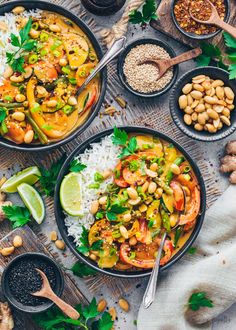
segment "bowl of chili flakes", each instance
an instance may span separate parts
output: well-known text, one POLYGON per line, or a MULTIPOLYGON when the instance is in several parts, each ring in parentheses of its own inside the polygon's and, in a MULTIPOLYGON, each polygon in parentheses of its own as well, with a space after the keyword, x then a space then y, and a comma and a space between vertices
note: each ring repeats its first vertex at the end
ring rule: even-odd
MULTIPOLYGON (((193 39, 202 40, 211 38, 217 35, 221 30, 217 27, 212 25, 202 24, 194 21, 191 17, 189 12, 190 6, 192 11, 192 12, 196 14, 196 18, 203 20, 209 19, 211 12, 210 5, 203 0, 172 0, 171 5, 171 15, 174 23, 177 29, 184 35, 193 39)), ((228 22, 230 15, 230 5, 229 0, 210 0, 215 5, 220 16, 223 21, 228 22)))

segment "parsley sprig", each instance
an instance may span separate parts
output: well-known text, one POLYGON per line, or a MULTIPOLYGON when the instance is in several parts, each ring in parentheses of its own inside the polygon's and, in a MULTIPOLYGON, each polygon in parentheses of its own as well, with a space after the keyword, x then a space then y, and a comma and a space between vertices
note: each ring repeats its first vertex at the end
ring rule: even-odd
POLYGON ((87 166, 83 164, 76 159, 74 159, 70 164, 70 169, 68 169, 72 172, 80 172, 86 168, 87 168, 87 166))
POLYGON ((201 43, 202 53, 196 60, 198 66, 207 66, 212 62, 210 61, 215 61, 218 67, 227 70, 229 73, 229 78, 231 79, 235 79, 236 77, 236 39, 226 32, 224 32, 223 35, 226 49, 225 54, 223 54, 218 46, 211 44, 205 43, 201 43))
POLYGON ((101 250, 102 244, 103 244, 103 240, 98 240, 95 242, 90 246, 89 243, 88 236, 89 232, 83 225, 82 227, 82 233, 80 239, 80 243, 81 243, 79 247, 77 247, 77 250, 81 253, 85 255, 88 255, 89 251, 97 251, 101 250))
POLYGON ((81 278, 89 276, 93 276, 93 275, 97 274, 97 271, 85 264, 81 262, 77 261, 72 267, 70 270, 71 270, 74 275, 79 277, 81 278))
POLYGON ((36 40, 30 39, 29 34, 32 24, 32 19, 30 18, 26 24, 19 32, 19 36, 14 35, 16 34, 11 33, 10 38, 11 44, 16 47, 17 47, 17 50, 13 53, 7 52, 6 55, 7 59, 7 63, 11 66, 14 72, 23 72, 25 71, 23 66, 25 61, 24 58, 24 52, 33 50, 36 44, 36 40))
POLYGON ((98 312, 97 307, 96 299, 94 298, 88 306, 84 307, 80 304, 74 307, 80 314, 80 318, 77 320, 73 320, 67 317, 56 307, 51 308, 49 311, 37 314, 33 316, 35 323, 41 328, 45 330, 51 330, 55 329, 66 330, 76 330, 80 329, 89 330, 91 329, 96 330, 111 330, 114 323, 109 313, 107 312, 102 313, 98 312))
POLYGON ((110 221, 116 221, 117 219, 117 215, 120 214, 121 214, 128 210, 128 208, 126 207, 124 207, 117 202, 113 203, 112 205, 108 205, 106 212, 107 219, 110 221))
POLYGON ((27 223, 31 220, 30 218, 30 214, 29 210, 25 207, 18 206, 16 205, 11 205, 13 206, 7 205, 9 206, 3 206, 2 209, 6 217, 11 221, 13 229, 24 226, 27 223))
POLYGON ((195 292, 197 293, 193 293, 189 299, 188 304, 191 310, 196 311, 200 309, 200 307, 207 307, 211 308, 214 307, 212 300, 208 299, 207 296, 206 292, 195 292))
POLYGON ((112 138, 112 141, 114 145, 118 145, 123 147, 123 148, 119 156, 117 157, 121 158, 134 154, 137 150, 138 149, 136 137, 131 137, 129 140, 128 135, 124 130, 119 129, 116 127, 115 126, 114 131, 112 138))
POLYGON ((137 10, 137 9, 130 12, 129 15, 129 21, 133 24, 141 24, 142 26, 145 25, 151 21, 149 20, 156 19, 157 19, 156 11, 157 9, 156 1, 154 0, 146 0, 146 1, 142 8, 142 11, 137 10))

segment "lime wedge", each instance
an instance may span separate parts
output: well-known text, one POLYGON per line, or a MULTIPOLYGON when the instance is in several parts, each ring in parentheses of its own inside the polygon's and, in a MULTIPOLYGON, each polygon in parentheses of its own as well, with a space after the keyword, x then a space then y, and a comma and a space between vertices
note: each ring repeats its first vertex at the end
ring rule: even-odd
POLYGON ((2 185, 1 190, 2 191, 8 193, 12 193, 17 192, 17 187, 22 183, 29 183, 27 184, 31 185, 35 184, 38 181, 41 174, 37 166, 33 166, 25 169, 24 170, 17 173, 11 177, 2 185))
POLYGON ((65 176, 61 184, 60 191, 60 199, 61 205, 65 212, 72 216, 81 216, 83 215, 82 204, 81 188, 82 184, 82 178, 80 173, 77 173, 73 172, 65 176))
POLYGON ((45 208, 44 203, 41 197, 35 188, 26 183, 21 183, 17 188, 18 192, 24 203, 30 212, 32 216, 38 224, 41 224, 44 219, 45 215, 45 208))

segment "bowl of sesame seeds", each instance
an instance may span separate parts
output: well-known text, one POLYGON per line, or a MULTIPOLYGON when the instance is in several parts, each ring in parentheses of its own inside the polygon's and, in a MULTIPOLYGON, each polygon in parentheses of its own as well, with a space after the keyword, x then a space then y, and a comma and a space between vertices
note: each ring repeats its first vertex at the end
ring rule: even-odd
POLYGON ((160 96, 168 91, 172 87, 176 80, 178 75, 178 64, 168 70, 159 80, 158 78, 158 68, 154 65, 150 63, 141 63, 149 59, 168 59, 176 56, 174 50, 166 43, 157 39, 146 38, 136 40, 129 44, 121 54, 118 60, 118 65, 117 69, 120 80, 123 85, 127 90, 135 95, 148 98, 160 96))

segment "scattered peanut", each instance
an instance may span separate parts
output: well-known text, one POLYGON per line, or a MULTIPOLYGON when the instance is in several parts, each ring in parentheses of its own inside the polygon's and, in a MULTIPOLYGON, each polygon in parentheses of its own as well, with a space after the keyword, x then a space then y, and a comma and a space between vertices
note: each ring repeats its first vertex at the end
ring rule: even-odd
POLYGON ((120 308, 126 312, 128 312, 130 308, 128 301, 122 298, 123 299, 120 299, 118 303, 119 303, 120 308))
POLYGON ((116 319, 117 313, 115 308, 113 307, 109 309, 109 314, 110 314, 113 321, 117 320, 116 319))
POLYGON ((17 111, 13 113, 12 116, 13 119, 18 121, 21 122, 25 120, 25 114, 23 112, 17 111))
POLYGON ((56 240, 55 243, 56 247, 61 250, 64 250, 66 246, 65 245, 64 241, 60 240, 56 240))
POLYGON ((98 200, 100 205, 106 205, 107 201, 107 196, 103 196, 98 199, 100 200, 98 200))
POLYGON ((20 76, 12 75, 10 78, 11 81, 17 83, 19 83, 24 81, 24 78, 21 74, 20 76))
POLYGON ((127 187, 127 192, 129 197, 133 200, 136 200, 138 198, 138 194, 136 190, 134 188, 130 187, 128 189, 127 187))
POLYGON ((13 74, 13 69, 9 66, 7 66, 3 74, 3 77, 7 79, 8 78, 12 76, 13 74))
POLYGON ((139 207, 139 211, 142 212, 146 212, 147 208, 148 207, 144 204, 141 204, 139 207))
POLYGON ((131 219, 131 214, 129 213, 127 213, 123 215, 123 219, 125 222, 129 222, 131 219))
POLYGON ((91 206, 90 210, 91 214, 95 215, 97 213, 99 206, 99 202, 96 200, 91 203, 91 206))
POLYGON ((157 171, 158 167, 158 164, 157 163, 153 163, 152 165, 151 163, 150 170, 155 171, 157 171))
POLYGON ((129 239, 129 243, 132 247, 133 246, 137 244, 137 240, 135 236, 133 236, 129 239))
POLYGON ((58 236, 56 231, 51 231, 50 234, 50 240, 55 242, 57 240, 58 236))
POLYGON ((14 246, 10 246, 12 247, 7 247, 2 249, 1 252, 2 256, 5 256, 3 257, 8 256, 10 255, 14 252, 15 248, 14 246))
POLYGON ((73 106, 77 104, 78 103, 76 97, 72 96, 71 95, 68 99, 68 104, 73 106))
POLYGON ((131 199, 127 202, 131 205, 136 205, 140 203, 141 199, 139 196, 138 198, 134 200, 135 199, 131 199))
POLYGON ((171 164, 170 168, 173 173, 173 174, 178 175, 180 174, 180 170, 179 166, 173 163, 174 164, 171 164))
POLYGON ((28 130, 30 131, 27 131, 24 137, 24 141, 26 144, 30 144, 32 141, 34 137, 34 131, 32 130, 28 130))
POLYGON ((16 248, 21 247, 23 245, 23 241, 21 236, 17 235, 13 238, 13 246, 16 248))
POLYGON ((21 94, 17 94, 15 97, 16 101, 20 103, 24 102, 26 99, 25 95, 21 94))
POLYGON ((129 235, 127 230, 125 226, 121 225, 119 228, 121 234, 125 239, 129 239, 128 238, 129 235))
POLYGON ((154 182, 150 182, 148 189, 148 193, 151 194, 152 194, 156 191, 157 187, 157 184, 154 182))
POLYGON ((98 303, 97 307, 97 311, 101 313, 106 309, 107 305, 107 303, 105 299, 101 299, 98 303))
POLYGON ((50 24, 49 27, 49 29, 53 32, 57 33, 61 31, 60 25, 59 27, 57 24, 50 24))
POLYGON ((47 107, 53 108, 56 107, 57 103, 57 101, 55 100, 51 100, 47 101, 47 107))
POLYGON ((225 125, 230 126, 231 124, 230 118, 231 112, 235 107, 234 102, 235 93, 230 87, 224 86, 224 82, 220 79, 214 80, 207 76, 203 75, 198 75, 200 76, 193 77, 191 83, 186 83, 182 89, 183 94, 178 99, 180 108, 184 113, 183 120, 186 125, 193 126, 195 130, 200 131, 206 130, 210 133, 214 133, 221 129, 225 125))

